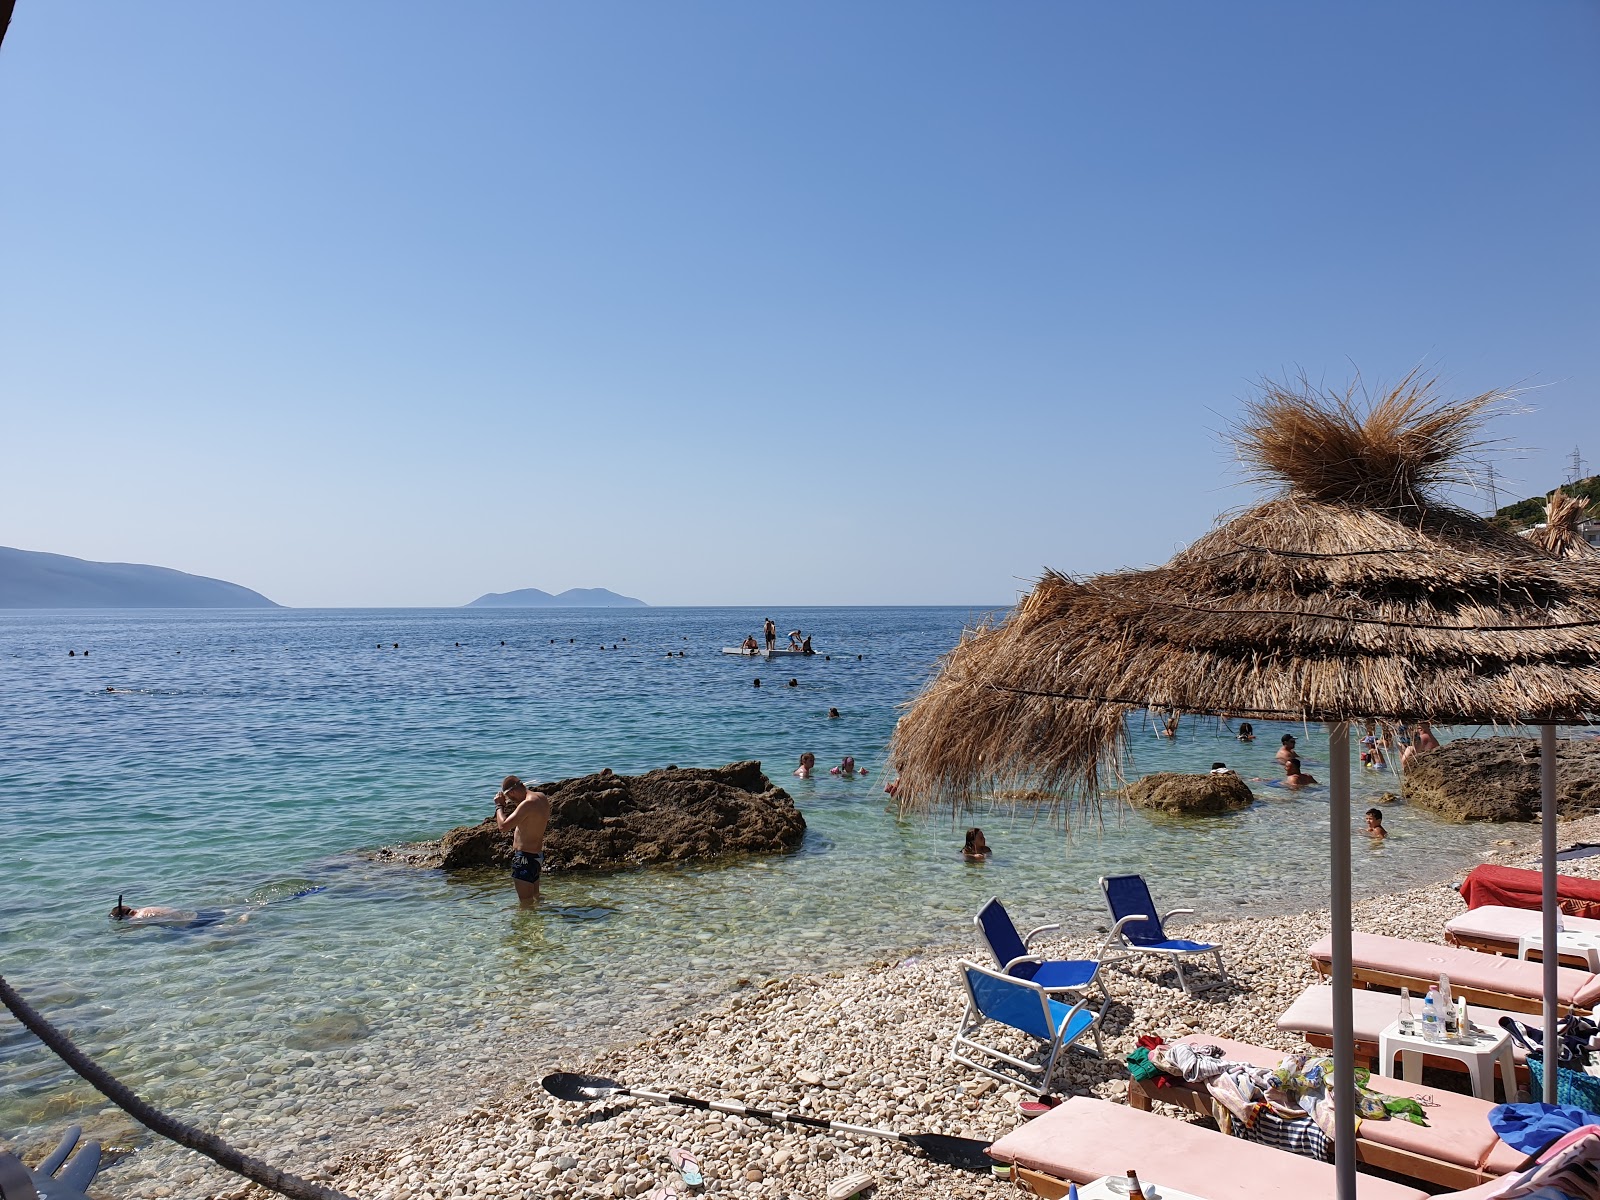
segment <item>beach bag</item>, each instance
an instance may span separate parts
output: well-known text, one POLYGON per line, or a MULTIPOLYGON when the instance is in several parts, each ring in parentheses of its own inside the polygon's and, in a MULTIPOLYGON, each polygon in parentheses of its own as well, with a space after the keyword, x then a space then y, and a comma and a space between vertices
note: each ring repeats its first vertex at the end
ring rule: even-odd
MULTIPOLYGON (((1578 1108, 1590 1114, 1600 1114, 1600 1079, 1583 1071, 1563 1066, 1557 1066, 1556 1100, 1558 1104, 1578 1108)), ((1543 1097, 1545 1068, 1542 1053, 1535 1051, 1528 1054, 1527 1061, 1534 1096, 1543 1097)))
MULTIPOLYGON (((1556 1058, 1558 1066, 1580 1071, 1590 1065, 1593 1052, 1588 1043, 1595 1035, 1596 1027, 1594 1022, 1586 1018, 1573 1016, 1559 1023, 1557 1029, 1559 1043, 1556 1058)), ((1527 1054, 1530 1061, 1537 1057, 1541 1060, 1545 1057, 1542 1026, 1522 1023, 1509 1016, 1502 1016, 1498 1023, 1527 1054)))

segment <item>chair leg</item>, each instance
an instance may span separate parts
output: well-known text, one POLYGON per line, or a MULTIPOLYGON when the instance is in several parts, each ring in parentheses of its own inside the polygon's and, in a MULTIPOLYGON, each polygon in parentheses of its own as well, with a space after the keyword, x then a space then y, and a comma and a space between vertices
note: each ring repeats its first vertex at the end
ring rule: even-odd
POLYGON ((1223 962, 1219 948, 1214 954, 1217 965, 1218 972, 1224 982, 1229 982, 1230 980, 1223 962))
POLYGON ((1187 996, 1191 995, 1190 987, 1183 970, 1181 958, 1175 957, 1171 960, 1175 970, 1183 993, 1187 996))

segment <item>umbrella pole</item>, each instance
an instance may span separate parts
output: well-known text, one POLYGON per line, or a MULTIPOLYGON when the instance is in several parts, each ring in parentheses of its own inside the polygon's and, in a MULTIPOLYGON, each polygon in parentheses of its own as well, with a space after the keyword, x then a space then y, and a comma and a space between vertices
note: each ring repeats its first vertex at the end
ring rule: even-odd
POLYGON ((1328 724, 1329 756, 1331 894, 1330 915, 1332 950, 1332 996, 1335 1115, 1335 1164, 1338 1200, 1356 1200, 1357 1174, 1355 1083, 1355 1050, 1353 1028, 1350 773, 1349 725, 1341 721, 1328 724))
MULTIPOLYGON (((1556 725, 1547 723, 1541 726, 1541 750, 1540 769, 1541 793, 1543 990, 1544 996, 1544 1045, 1546 1049, 1544 1066, 1543 1099, 1545 1103, 1556 1104, 1558 1069, 1555 1052, 1557 1046, 1559 949, 1556 924, 1558 908, 1557 887, 1557 802, 1556 725)), ((1514 1083, 1506 1083, 1507 1100, 1511 1102, 1514 1083)))

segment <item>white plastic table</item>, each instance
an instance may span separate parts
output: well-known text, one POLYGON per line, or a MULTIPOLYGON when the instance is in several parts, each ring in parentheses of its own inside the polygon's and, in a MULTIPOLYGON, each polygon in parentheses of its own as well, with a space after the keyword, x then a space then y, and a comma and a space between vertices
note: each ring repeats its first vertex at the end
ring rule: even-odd
MULTIPOLYGON (((1564 930, 1557 933, 1557 954, 1585 958, 1591 971, 1600 972, 1600 934, 1579 930, 1564 930)), ((1518 959, 1526 959, 1529 950, 1543 950, 1543 932, 1523 935, 1519 937, 1518 959)))
MULTIPOLYGON (((1111 1191, 1110 1182, 1114 1178, 1125 1184, 1126 1176, 1111 1177, 1105 1176, 1078 1187, 1079 1200, 1129 1200, 1127 1191, 1111 1191)), ((1162 1185, 1158 1182, 1141 1179, 1141 1185, 1157 1200, 1205 1200, 1203 1198, 1162 1185)))
POLYGON ((1509 1034, 1501 1029, 1487 1030, 1475 1025, 1472 1041, 1438 1042, 1425 1039, 1419 1030, 1414 1033, 1401 1033, 1398 1020, 1382 1030, 1379 1040, 1379 1075, 1393 1079, 1393 1060, 1397 1053, 1401 1056, 1403 1077, 1407 1083, 1420 1083, 1423 1055, 1451 1058, 1464 1063, 1467 1068, 1474 1097, 1493 1100, 1494 1068, 1498 1064, 1508 1099, 1516 1096, 1516 1081, 1513 1054, 1509 1034))

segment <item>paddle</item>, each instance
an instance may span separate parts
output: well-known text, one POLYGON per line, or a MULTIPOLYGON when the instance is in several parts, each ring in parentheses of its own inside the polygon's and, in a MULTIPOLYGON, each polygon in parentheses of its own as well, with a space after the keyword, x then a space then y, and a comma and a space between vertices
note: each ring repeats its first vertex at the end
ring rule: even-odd
POLYGON ((661 1093, 629 1088, 605 1077, 559 1072, 543 1077, 542 1085, 547 1092, 561 1100, 580 1103, 588 1103, 616 1096, 626 1096, 657 1104, 682 1106, 749 1117, 768 1122, 796 1124, 813 1128, 903 1142, 921 1150, 931 1159, 942 1164, 968 1170, 988 1172, 993 1162, 986 1154, 988 1143, 977 1139, 935 1134, 904 1133, 886 1129, 854 1125, 780 1110, 772 1111, 754 1108, 729 1100, 709 1101, 675 1093, 661 1093))

